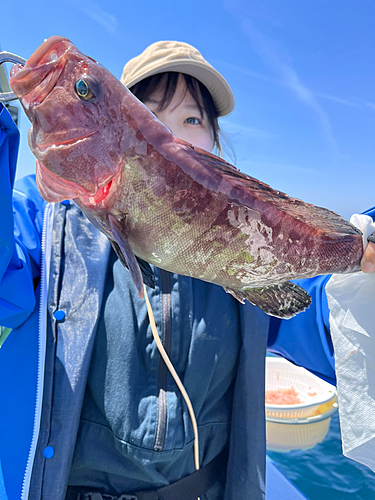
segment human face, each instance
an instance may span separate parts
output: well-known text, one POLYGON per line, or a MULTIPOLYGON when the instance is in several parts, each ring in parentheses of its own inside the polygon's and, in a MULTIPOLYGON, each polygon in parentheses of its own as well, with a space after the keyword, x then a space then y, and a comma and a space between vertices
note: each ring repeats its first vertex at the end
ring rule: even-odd
POLYGON ((157 118, 169 128, 175 136, 190 143, 195 146, 211 152, 213 146, 213 136, 207 115, 202 108, 202 115, 197 105, 189 91, 187 91, 185 81, 180 75, 178 79, 176 90, 172 100, 167 107, 160 111, 158 109, 164 92, 164 88, 159 88, 144 100, 144 104, 157 116, 157 118))

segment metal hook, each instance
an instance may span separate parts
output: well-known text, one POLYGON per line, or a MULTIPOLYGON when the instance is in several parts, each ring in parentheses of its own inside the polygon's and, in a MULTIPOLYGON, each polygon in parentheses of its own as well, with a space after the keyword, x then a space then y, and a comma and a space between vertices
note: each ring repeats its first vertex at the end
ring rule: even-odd
MULTIPOLYGON (((26 59, 23 58, 17 55, 13 54, 9 52, 3 51, 4 52, 0 52, 0 65, 6 62, 25 65, 24 64, 26 63, 26 59)), ((17 96, 12 92, 0 92, 0 101, 4 101, 7 102, 18 99, 17 98, 17 96)))

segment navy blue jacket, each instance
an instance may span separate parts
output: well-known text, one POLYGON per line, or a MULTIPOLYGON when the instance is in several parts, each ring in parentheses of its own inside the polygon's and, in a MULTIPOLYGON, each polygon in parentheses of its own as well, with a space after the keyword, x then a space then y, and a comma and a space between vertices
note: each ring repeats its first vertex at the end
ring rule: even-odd
MULTIPOLYGON (((2 188, 0 203, 2 230, 0 237, 0 325, 14 329, 0 349, 0 471, 3 477, 0 499, 63 500, 70 473, 77 436, 82 426, 81 415, 98 326, 105 303, 104 291, 111 251, 109 241, 92 226, 74 203, 46 204, 37 192, 34 175, 21 179, 13 190, 18 144, 18 132, 6 110, 0 107, 0 181, 2 188)), ((328 380, 334 380, 333 357, 328 328, 328 312, 323 289, 326 277, 302 282, 315 300, 310 310, 289 321, 271 320, 257 308, 248 304, 242 306, 218 286, 171 274, 174 330, 178 332, 172 346, 171 358, 193 402, 201 437, 200 460, 203 465, 211 460, 229 440, 230 449, 224 500, 241 498, 264 499, 265 485, 264 362, 266 351, 267 334, 270 327, 270 348, 297 363, 311 369, 328 380)), ((159 355, 151 337, 144 302, 138 298, 127 272, 123 268, 124 296, 121 304, 130 320, 122 326, 129 369, 125 377, 129 390, 122 394, 130 416, 123 423, 109 418, 110 431, 115 435, 121 426, 121 453, 130 472, 132 462, 146 469, 149 462, 158 461, 159 477, 150 469, 150 477, 157 487, 193 472, 193 434, 187 410, 173 381, 167 389, 170 405, 165 446, 156 456, 154 448, 157 417, 157 381, 159 355)), ((162 317, 158 269, 156 290, 149 293, 157 324, 162 326, 162 317)))

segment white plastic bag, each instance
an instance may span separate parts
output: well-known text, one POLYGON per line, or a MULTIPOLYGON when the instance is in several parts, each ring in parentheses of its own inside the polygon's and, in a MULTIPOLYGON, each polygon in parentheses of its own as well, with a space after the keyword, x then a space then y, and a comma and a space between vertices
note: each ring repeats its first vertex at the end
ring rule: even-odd
MULTIPOLYGON (((365 274, 360 271, 347 275, 333 275, 327 283, 326 290, 330 314, 330 326, 335 355, 335 367, 337 382, 337 390, 343 451, 344 455, 369 467, 375 472, 375 273, 365 274)), ((367 243, 367 236, 375 231, 375 225, 369 216, 361 215, 354 215, 350 221, 361 229, 364 234, 364 248, 367 243)))

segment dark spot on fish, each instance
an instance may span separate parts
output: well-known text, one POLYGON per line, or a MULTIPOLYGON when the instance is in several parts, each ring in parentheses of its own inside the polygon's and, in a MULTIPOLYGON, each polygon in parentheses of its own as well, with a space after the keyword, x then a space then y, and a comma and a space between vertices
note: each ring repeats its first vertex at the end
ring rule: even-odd
POLYGON ((117 119, 117 115, 116 110, 112 107, 113 108, 109 108, 109 110, 110 116, 113 121, 117 119))
MULTIPOLYGON (((139 141, 143 141, 144 139, 144 137, 142 133, 138 130, 136 132, 136 139, 139 141)), ((148 145, 147 145, 148 147, 150 146, 148 145)), ((147 153, 148 155, 148 150, 147 153)))

